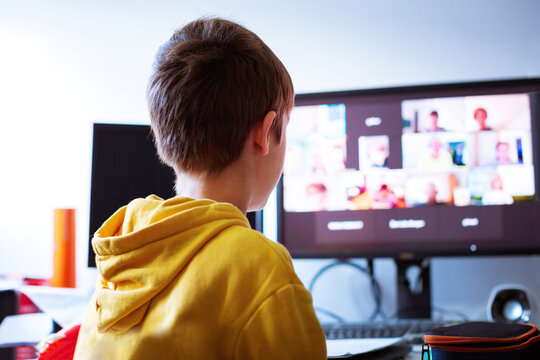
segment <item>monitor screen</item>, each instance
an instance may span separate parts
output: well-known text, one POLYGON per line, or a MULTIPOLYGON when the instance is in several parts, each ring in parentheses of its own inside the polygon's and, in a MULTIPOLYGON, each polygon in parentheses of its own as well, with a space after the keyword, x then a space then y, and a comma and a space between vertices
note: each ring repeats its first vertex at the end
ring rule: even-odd
POLYGON ((405 258, 442 255, 516 253, 540 252, 539 205, 539 161, 538 150, 540 115, 538 111, 540 79, 425 86, 298 95, 287 130, 287 152, 279 196, 279 239, 295 257, 359 257, 386 256, 405 258))
MULTIPOLYGON (((166 199, 176 196, 174 189, 175 175, 172 169, 160 162, 157 155, 149 125, 94 124, 93 133, 92 168, 90 210, 90 227, 89 231, 90 239, 100 226, 106 220, 118 209, 134 199, 154 194, 166 199)), ((246 214, 253 229, 262 231, 262 212, 255 212, 246 214)), ((95 267, 95 255, 90 243, 88 254, 88 266, 95 267)))

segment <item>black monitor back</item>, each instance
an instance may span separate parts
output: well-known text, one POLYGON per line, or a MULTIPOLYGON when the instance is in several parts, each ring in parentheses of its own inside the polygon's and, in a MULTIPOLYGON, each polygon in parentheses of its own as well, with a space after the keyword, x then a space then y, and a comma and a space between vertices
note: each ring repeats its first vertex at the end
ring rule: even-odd
MULTIPOLYGON (((92 167, 91 184, 89 241, 102 223, 118 209, 127 204, 132 200, 154 194, 165 199, 176 196, 174 189, 175 175, 172 169, 160 162, 157 156, 150 127, 146 125, 94 124, 93 133, 92 167)), ((247 213, 248 219, 253 229, 262 231, 262 212, 247 213)), ((91 245, 89 243, 88 260, 88 266, 95 267, 95 254, 91 245)))

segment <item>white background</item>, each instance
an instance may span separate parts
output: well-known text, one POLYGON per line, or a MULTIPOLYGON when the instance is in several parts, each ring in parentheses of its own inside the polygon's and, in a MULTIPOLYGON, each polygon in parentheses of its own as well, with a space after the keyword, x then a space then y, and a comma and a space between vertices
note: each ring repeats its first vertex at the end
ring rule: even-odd
MULTIPOLYGON (((77 208, 77 254, 79 287, 91 287, 96 271, 86 268, 90 187, 91 127, 93 122, 148 123, 145 99, 145 88, 154 54, 175 28, 201 15, 217 15, 237 21, 254 31, 271 47, 289 70, 298 93, 308 92, 464 81, 540 77, 540 0, 405 1, 241 1, 120 1, 0 0, 0 193, 0 273, 44 277, 52 275, 52 210, 57 207, 77 208)), ((520 283, 528 287, 536 298, 540 299, 540 263, 538 257, 433 259, 434 305, 462 311, 475 318, 484 317, 485 305, 492 287, 503 282, 520 283)), ((314 292, 315 305, 334 311, 350 320, 366 319, 373 307, 365 278, 355 271, 343 268, 334 270, 322 277, 314 292)), ((388 315, 395 311, 394 268, 390 259, 376 260, 376 270, 384 291, 384 308, 388 315)), ((313 275, 328 260, 297 260, 294 264, 302 280, 308 283, 313 275)), ((268 235, 274 238, 275 205, 266 209, 268 235)))

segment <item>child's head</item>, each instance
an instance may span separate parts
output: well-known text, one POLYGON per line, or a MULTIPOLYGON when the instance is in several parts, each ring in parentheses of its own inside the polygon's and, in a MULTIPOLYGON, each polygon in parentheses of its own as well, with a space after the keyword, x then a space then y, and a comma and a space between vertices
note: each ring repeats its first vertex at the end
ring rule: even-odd
POLYGON ((294 99, 293 85, 289 75, 282 63, 257 35, 237 24, 223 19, 210 18, 193 21, 177 31, 158 51, 148 89, 148 98, 152 128, 160 158, 167 164, 175 169, 176 173, 203 174, 217 173, 239 158, 250 132, 260 123, 270 110, 277 113, 271 129, 277 140, 281 137, 283 119, 291 110, 294 99))

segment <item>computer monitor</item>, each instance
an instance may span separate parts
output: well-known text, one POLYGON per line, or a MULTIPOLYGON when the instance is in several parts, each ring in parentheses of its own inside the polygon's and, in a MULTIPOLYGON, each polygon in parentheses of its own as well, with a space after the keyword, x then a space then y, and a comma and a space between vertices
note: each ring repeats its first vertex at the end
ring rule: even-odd
POLYGON ((404 260, 438 256, 540 253, 540 127, 540 79, 446 84, 437 85, 307 94, 297 95, 287 131, 287 149, 284 171, 278 194, 278 237, 294 257, 309 258, 361 258, 389 257, 404 260))
MULTIPOLYGON (((92 162, 89 236, 89 241, 100 226, 106 220, 118 209, 134 199, 154 194, 166 199, 176 195, 174 189, 175 175, 173 170, 159 161, 153 141, 153 137, 149 125, 99 124, 93 124, 93 139, 92 162)), ((262 212, 255 212, 246 214, 253 229, 262 231, 262 212)), ((88 254, 88 266, 95 267, 95 254, 90 243, 88 254)))

